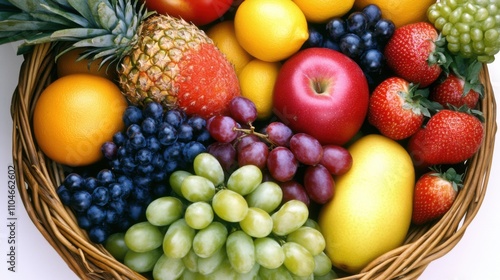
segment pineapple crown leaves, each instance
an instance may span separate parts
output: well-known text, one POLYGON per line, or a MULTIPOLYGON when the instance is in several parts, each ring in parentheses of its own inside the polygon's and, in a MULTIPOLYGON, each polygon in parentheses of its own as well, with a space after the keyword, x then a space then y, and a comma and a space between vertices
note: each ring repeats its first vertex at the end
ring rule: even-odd
POLYGON ((29 51, 29 47, 37 44, 51 42, 71 42, 71 46, 60 52, 58 56, 72 49, 82 47, 89 47, 83 56, 94 59, 103 57, 102 66, 106 61, 120 59, 138 39, 137 32, 142 21, 151 14, 144 8, 144 4, 138 6, 138 0, 90 0, 86 1, 76 0, 0 0, 0 44, 20 40, 24 40, 18 51, 19 55, 29 51))
POLYGON ((429 168, 432 170, 431 176, 437 176, 451 183, 454 190, 457 191, 463 187, 463 180, 464 174, 461 174, 457 173, 455 169, 451 167, 444 172, 441 171, 440 167, 434 166, 429 168))

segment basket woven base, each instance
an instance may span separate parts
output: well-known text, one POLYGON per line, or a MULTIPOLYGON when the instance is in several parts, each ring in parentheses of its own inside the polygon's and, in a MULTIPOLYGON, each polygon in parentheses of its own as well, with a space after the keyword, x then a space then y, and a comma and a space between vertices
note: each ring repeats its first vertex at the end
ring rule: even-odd
MULTIPOLYGON (((54 58, 50 44, 43 44, 35 47, 33 52, 26 56, 20 71, 18 86, 13 96, 11 107, 11 113, 13 121, 13 159, 19 182, 19 192, 28 214, 35 225, 45 238, 80 279, 147 279, 114 259, 102 246, 91 242, 84 230, 80 229, 74 216, 69 209, 63 206, 56 193, 56 189, 64 178, 64 167, 47 159, 36 145, 31 126, 34 105, 43 89, 54 80, 54 58)), ((377 258, 358 274, 340 278, 345 280, 358 279, 415 279, 421 274, 430 262, 446 254, 459 242, 478 211, 484 198, 490 172, 496 133, 496 104, 489 76, 488 69, 485 64, 480 76, 485 89, 485 95, 481 102, 480 106, 485 118, 485 138, 482 146, 475 156, 466 162, 465 167, 467 171, 465 176, 464 185, 452 207, 445 216, 434 224, 411 228, 404 245, 377 258)))

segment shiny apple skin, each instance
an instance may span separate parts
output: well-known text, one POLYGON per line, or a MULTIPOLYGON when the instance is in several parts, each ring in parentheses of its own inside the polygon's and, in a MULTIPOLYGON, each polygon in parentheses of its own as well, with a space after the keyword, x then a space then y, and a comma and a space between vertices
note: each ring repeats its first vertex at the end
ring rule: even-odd
POLYGON ((341 53, 330 49, 322 48, 308 48, 300 51, 284 62, 276 80, 273 96, 273 112, 280 120, 291 128, 295 133, 302 132, 312 135, 324 145, 329 144, 342 145, 349 141, 360 129, 366 117, 369 97, 369 87, 365 76, 362 70, 353 60, 341 53))

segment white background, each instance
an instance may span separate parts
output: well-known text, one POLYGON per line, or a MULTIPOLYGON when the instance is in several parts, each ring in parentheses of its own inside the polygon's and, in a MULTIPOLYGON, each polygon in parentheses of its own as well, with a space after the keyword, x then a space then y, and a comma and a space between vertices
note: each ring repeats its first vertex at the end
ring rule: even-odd
MULTIPOLYGON (((23 57, 17 56, 15 45, 7 44, 0 47, 0 155, 0 279, 20 280, 33 279, 62 279, 69 280, 77 278, 59 256, 38 231, 27 215, 20 198, 17 198, 16 211, 17 216, 16 241, 17 245, 16 260, 16 272, 8 272, 7 254, 9 253, 7 241, 8 234, 7 221, 7 174, 8 166, 12 164, 11 138, 12 132, 12 120, 10 114, 10 107, 11 97, 17 83, 20 65, 23 57)), ((449 253, 443 257, 431 263, 420 279, 432 279, 449 280, 462 279, 466 280, 475 279, 487 280, 492 279, 500 279, 500 271, 497 267, 500 263, 500 220, 498 216, 500 209, 500 142, 497 137, 495 154, 489 183, 485 199, 478 214, 457 246, 449 253)), ((500 94, 500 60, 490 65, 490 75, 495 91, 500 94)), ((497 115, 497 124, 500 119, 497 115)))

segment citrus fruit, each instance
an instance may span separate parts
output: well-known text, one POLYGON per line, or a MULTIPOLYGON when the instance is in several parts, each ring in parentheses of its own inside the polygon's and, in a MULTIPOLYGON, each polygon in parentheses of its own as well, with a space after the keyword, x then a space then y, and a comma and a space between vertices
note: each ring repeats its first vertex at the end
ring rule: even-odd
POLYGON ((251 100, 255 105, 257 109, 257 118, 261 120, 269 118, 272 113, 272 108, 273 92, 276 79, 281 66, 280 62, 268 62, 257 59, 253 59, 242 69, 238 77, 240 82, 241 95, 251 100))
POLYGON ((254 57, 264 61, 273 62, 279 61, 287 58, 299 50, 309 35, 308 30, 307 21, 303 13, 297 5, 292 0, 245 0, 238 8, 235 15, 234 21, 236 37, 242 47, 254 57))
POLYGON ((227 58, 233 65, 237 74, 241 71, 241 69, 253 58, 250 54, 241 47, 236 37, 234 25, 234 21, 228 20, 216 24, 206 31, 206 35, 212 39, 221 52, 225 54, 227 58))
POLYGON ((56 64, 57 71, 58 77, 63 77, 71 74, 84 73, 91 74, 99 76, 113 80, 117 77, 116 72, 114 67, 110 67, 108 62, 101 67, 98 66, 102 61, 102 59, 98 59, 94 61, 91 61, 87 59, 80 59, 79 56, 83 50, 81 49, 74 49, 67 52, 62 55, 57 59, 56 64))
POLYGON ((318 23, 323 23, 334 17, 340 17, 346 14, 353 6, 354 0, 337 1, 325 0, 292 0, 297 4, 304 14, 306 18, 309 22, 318 23))
POLYGON ((424 0, 420 1, 410 0, 355 0, 354 5, 355 9, 359 10, 370 4, 375 4, 381 9, 382 13, 382 17, 390 20, 398 27, 411 23, 422 21, 426 21, 427 17, 426 15, 428 7, 432 4, 436 2, 435 0, 424 0))
POLYGON ((112 140, 113 135, 124 128, 122 116, 127 106, 127 102, 116 85, 108 79, 89 74, 73 74, 58 79, 43 90, 35 106, 33 118, 33 126, 35 138, 37 143, 46 156, 59 163, 71 166, 82 166, 94 163, 102 158, 101 147, 104 142, 112 140))

